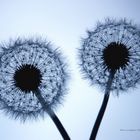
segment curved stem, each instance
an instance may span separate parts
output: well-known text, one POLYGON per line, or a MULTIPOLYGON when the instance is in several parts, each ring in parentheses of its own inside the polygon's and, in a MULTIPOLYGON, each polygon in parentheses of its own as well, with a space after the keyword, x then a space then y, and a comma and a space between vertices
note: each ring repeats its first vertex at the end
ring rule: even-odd
POLYGON ((55 124, 57 128, 62 136, 64 140, 70 140, 70 138, 66 131, 61 122, 54 112, 54 111, 48 108, 47 109, 47 105, 39 90, 35 92, 35 94, 41 104, 44 109, 48 114, 51 118, 55 124))
POLYGON ((62 136, 64 140, 70 140, 70 138, 67 133, 65 129, 59 119, 53 111, 53 115, 50 115, 50 116, 57 127, 62 136))
POLYGON ((114 77, 115 71, 111 71, 108 79, 107 86, 105 90, 104 98, 99 112, 97 117, 93 128, 92 131, 90 138, 90 140, 95 140, 97 135, 98 130, 100 126, 101 122, 105 112, 109 98, 110 92, 110 90, 112 83, 114 77))

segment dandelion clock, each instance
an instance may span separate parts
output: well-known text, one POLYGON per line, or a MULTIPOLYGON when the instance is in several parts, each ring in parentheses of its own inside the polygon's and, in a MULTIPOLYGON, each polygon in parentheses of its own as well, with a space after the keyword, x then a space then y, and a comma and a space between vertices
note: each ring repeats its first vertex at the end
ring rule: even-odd
POLYGON ((121 91, 125 91, 130 88, 136 87, 136 86, 140 80, 140 32, 137 26, 132 24, 132 22, 128 22, 126 19, 118 20, 119 21, 115 20, 108 19, 103 23, 98 23, 95 29, 95 30, 86 32, 88 33, 88 34, 86 38, 82 39, 82 46, 79 52, 80 60, 80 66, 85 77, 89 79, 90 80, 92 84, 97 84, 104 90, 105 90, 103 102, 94 125, 90 138, 90 140, 94 140, 95 139, 106 108, 109 99, 110 93, 112 90, 114 94, 119 95, 121 91))
POLYGON ((53 110, 61 101, 66 92, 66 83, 68 76, 66 69, 66 64, 63 62, 61 54, 56 50, 51 49, 53 47, 49 42, 38 39, 22 39, 18 39, 9 43, 10 44, 1 45, 2 50, 0 54, 0 101, 1 109, 10 115, 15 118, 19 118, 23 121, 29 118, 37 118, 38 116, 42 116, 45 112, 49 115, 55 124, 64 139, 70 139, 66 131, 60 121, 56 115, 53 110))

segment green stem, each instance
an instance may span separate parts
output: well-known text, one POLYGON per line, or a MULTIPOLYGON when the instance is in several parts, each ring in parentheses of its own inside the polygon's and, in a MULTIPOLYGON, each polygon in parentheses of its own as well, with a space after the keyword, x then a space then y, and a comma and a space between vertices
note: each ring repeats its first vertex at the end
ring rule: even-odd
POLYGON ((36 92, 35 93, 35 94, 41 104, 44 109, 48 114, 51 118, 55 124, 57 128, 62 136, 64 140, 70 140, 70 138, 62 124, 59 119, 54 112, 54 111, 48 108, 47 109, 47 105, 39 90, 36 92))
POLYGON ((114 76, 115 72, 116 71, 111 71, 108 79, 107 86, 105 90, 104 98, 99 112, 97 117, 93 128, 92 131, 90 138, 90 140, 95 140, 100 126, 102 120, 106 109, 110 94, 110 91, 114 76))

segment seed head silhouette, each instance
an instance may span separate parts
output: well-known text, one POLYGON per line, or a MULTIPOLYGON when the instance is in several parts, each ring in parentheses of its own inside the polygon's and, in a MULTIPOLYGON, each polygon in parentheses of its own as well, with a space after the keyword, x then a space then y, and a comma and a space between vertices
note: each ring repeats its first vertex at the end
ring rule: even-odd
POLYGON ((63 137, 69 139, 69 137, 67 133, 58 118, 53 111, 56 106, 61 103, 62 99, 66 92, 66 84, 68 76, 66 65, 62 58, 61 53, 51 48, 53 47, 48 41, 37 38, 38 39, 24 39, 18 38, 18 39, 9 43, 10 44, 1 45, 2 51, 0 54, 0 99, 1 109, 5 110, 5 112, 16 119, 19 118, 23 121, 29 118, 35 118, 35 119, 39 116, 43 116, 44 113, 47 112, 54 122, 59 130, 63 137))
POLYGON ((106 108, 108 101, 110 93, 110 91, 114 91, 114 93, 118 95, 123 92, 119 92, 121 91, 125 91, 130 88, 136 87, 140 80, 140 61, 139 57, 140 53, 140 32, 137 26, 132 24, 132 22, 128 22, 126 19, 116 20, 107 19, 104 23, 98 23, 98 24, 94 31, 87 31, 88 35, 86 38, 82 39, 82 46, 79 52, 80 60, 80 64, 82 71, 86 78, 90 79, 91 83, 94 84, 98 84, 101 88, 105 90, 104 99, 100 110, 97 118, 91 135, 90 140, 94 140, 96 137, 100 124, 106 108))

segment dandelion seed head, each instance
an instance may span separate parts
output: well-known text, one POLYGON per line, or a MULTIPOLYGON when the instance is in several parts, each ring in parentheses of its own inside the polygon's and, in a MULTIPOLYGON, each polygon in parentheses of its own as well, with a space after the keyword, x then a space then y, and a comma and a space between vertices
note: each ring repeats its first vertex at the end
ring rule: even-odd
POLYGON ((25 120, 28 118, 36 118, 40 115, 44 115, 44 110, 34 93, 39 89, 49 109, 54 109, 59 102, 60 104, 62 99, 66 92, 66 83, 68 76, 67 70, 66 69, 66 65, 60 53, 58 50, 54 50, 52 45, 48 42, 38 39, 20 39, 20 38, 15 41, 13 41, 5 47, 3 47, 3 51, 0 55, 0 99, 1 109, 5 110, 5 112, 11 115, 16 118, 20 118, 21 120, 25 120))
POLYGON ((129 22, 125 19, 116 21, 118 20, 112 20, 108 19, 103 23, 98 23, 94 31, 90 31, 86 32, 88 33, 87 37, 82 39, 82 46, 79 52, 80 61, 80 65, 83 73, 86 78, 90 79, 91 83, 100 85, 103 89, 105 89, 110 71, 115 71, 115 74, 111 89, 112 90, 117 91, 114 93, 118 93, 119 90, 124 91, 130 88, 130 87, 134 87, 139 83, 140 79, 140 57, 139 59, 140 53, 140 32, 137 26, 132 24, 132 22, 129 22))

